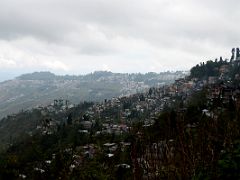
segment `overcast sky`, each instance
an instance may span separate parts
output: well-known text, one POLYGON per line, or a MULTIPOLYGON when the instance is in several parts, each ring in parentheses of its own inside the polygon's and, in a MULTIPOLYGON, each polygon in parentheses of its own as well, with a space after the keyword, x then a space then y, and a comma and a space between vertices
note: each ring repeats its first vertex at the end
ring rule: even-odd
POLYGON ((20 0, 0 0, 0 75, 3 80, 22 73, 37 71, 50 71, 59 74, 83 74, 99 70, 107 70, 115 72, 158 72, 170 70, 187 70, 197 63, 218 57, 229 58, 232 47, 238 47, 240 40, 240 0, 234 0, 20 0))

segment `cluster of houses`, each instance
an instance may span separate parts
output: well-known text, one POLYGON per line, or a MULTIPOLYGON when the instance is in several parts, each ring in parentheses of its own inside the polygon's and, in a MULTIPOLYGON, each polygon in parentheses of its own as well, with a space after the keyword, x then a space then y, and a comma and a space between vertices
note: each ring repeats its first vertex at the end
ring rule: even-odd
MULTIPOLYGON (((98 134, 113 134, 119 135, 123 133, 127 133, 131 128, 132 121, 138 120, 144 121, 144 127, 153 124, 155 118, 164 108, 173 106, 176 100, 176 97, 180 97, 184 105, 195 91, 199 91, 204 87, 208 87, 208 94, 209 104, 212 104, 221 101, 223 105, 232 101, 236 107, 239 108, 239 89, 231 85, 232 80, 229 78, 228 73, 231 66, 239 66, 238 59, 228 64, 223 65, 217 70, 220 72, 220 76, 216 77, 211 76, 206 79, 191 78, 187 77, 178 79, 172 84, 156 88, 156 87, 149 88, 142 93, 138 93, 122 97, 114 97, 109 100, 105 99, 102 103, 94 103, 84 114, 89 118, 79 118, 77 122, 74 122, 81 124, 83 128, 78 131, 86 134, 95 124, 97 119, 100 119, 101 123, 101 129, 96 132, 98 134)), ((62 111, 75 107, 69 101, 65 101, 61 100, 55 100, 53 104, 46 109, 51 112, 57 111, 62 111)), ((53 127, 59 123, 49 122, 49 126, 53 127)), ((239 74, 235 74, 235 79, 239 79, 239 74)), ((210 110, 204 109, 205 112, 210 110)))

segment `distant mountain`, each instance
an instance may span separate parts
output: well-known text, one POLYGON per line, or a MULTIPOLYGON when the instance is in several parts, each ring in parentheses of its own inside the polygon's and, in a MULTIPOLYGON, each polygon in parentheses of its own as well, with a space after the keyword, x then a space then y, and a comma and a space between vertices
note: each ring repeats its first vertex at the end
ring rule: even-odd
POLYGON ((52 80, 56 79, 57 76, 54 76, 56 75, 50 72, 33 72, 35 73, 28 74, 24 74, 18 77, 17 78, 17 79, 22 80, 52 80))
POLYGON ((37 106, 46 105, 51 103, 56 99, 66 99, 75 104, 84 101, 102 101, 102 100, 117 96, 124 96, 143 91, 147 88, 155 86, 160 86, 174 82, 175 79, 185 76, 185 73, 180 71, 176 72, 149 73, 143 74, 127 74, 115 73, 104 71, 96 71, 96 72, 85 75, 76 76, 72 75, 59 76, 49 72, 36 72, 29 74, 25 74, 20 76, 15 79, 0 83, 0 118, 1 118, 9 114, 16 113, 24 109, 30 109, 37 106))

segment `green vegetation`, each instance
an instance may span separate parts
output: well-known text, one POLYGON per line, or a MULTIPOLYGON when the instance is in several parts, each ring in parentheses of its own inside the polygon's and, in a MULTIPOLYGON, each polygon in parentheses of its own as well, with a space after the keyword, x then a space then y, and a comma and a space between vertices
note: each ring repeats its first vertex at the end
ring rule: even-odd
POLYGON ((228 64, 227 60, 223 61, 221 57, 219 62, 217 59, 214 61, 210 60, 205 63, 204 62, 197 65, 192 68, 190 72, 191 73, 190 77, 193 78, 201 78, 206 79, 210 76, 216 76, 216 77, 220 75, 219 69, 222 65, 226 65, 228 64))

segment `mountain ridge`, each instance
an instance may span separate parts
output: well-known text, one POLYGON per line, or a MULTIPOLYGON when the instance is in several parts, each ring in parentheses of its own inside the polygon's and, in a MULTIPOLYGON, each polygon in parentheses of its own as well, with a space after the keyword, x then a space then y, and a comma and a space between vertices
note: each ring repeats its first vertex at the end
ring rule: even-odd
POLYGON ((1 118, 9 114, 16 113, 23 109, 28 109, 40 105, 46 105, 50 103, 55 99, 63 98, 68 99, 73 103, 78 103, 82 101, 101 101, 116 96, 127 95, 141 91, 152 86, 157 86, 171 83, 176 79, 185 75, 185 73, 180 71, 176 72, 151 73, 141 74, 114 73, 106 71, 98 71, 85 75, 68 75, 60 76, 47 71, 43 72, 37 72, 21 75, 12 80, 5 81, 0 83, 0 118, 1 118))

